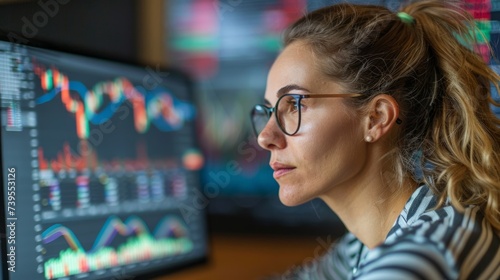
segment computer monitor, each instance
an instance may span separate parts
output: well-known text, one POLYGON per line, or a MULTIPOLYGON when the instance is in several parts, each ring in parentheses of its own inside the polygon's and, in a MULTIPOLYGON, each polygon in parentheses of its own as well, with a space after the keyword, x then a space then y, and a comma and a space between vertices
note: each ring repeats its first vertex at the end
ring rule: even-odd
POLYGON ((2 273, 11 280, 40 279, 128 279, 162 273, 205 261, 208 252, 205 207, 200 189, 200 171, 205 161, 198 148, 195 127, 198 111, 193 100, 190 79, 178 71, 132 65, 48 49, 17 44, 5 40, 0 42, 1 160, 2 189, 0 202, 3 215, 1 229, 2 273))

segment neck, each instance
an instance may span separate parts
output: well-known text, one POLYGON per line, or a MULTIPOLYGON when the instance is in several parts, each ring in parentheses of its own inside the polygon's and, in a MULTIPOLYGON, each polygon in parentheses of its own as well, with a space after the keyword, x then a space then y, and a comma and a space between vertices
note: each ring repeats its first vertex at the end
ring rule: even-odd
POLYGON ((367 179, 356 182, 351 182, 341 187, 335 188, 330 192, 321 197, 330 208, 337 214, 349 231, 353 234, 366 246, 371 249, 383 243, 387 235, 416 187, 416 182, 410 179, 406 179, 401 186, 395 182, 388 184, 386 180, 380 176, 363 176, 367 179), (374 180, 371 178, 379 178, 374 180))

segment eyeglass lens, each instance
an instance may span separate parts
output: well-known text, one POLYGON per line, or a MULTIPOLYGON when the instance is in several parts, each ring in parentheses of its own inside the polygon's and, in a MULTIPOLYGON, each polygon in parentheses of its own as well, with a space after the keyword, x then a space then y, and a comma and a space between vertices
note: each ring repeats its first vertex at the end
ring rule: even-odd
MULTIPOLYGON (((285 134, 292 135, 298 131, 300 124, 300 105, 301 97, 298 95, 284 95, 279 98, 276 104, 275 111, 277 121, 280 128, 285 134)), ((263 105, 256 105, 252 111, 251 116, 255 134, 259 135, 265 127, 271 116, 273 109, 263 105)))

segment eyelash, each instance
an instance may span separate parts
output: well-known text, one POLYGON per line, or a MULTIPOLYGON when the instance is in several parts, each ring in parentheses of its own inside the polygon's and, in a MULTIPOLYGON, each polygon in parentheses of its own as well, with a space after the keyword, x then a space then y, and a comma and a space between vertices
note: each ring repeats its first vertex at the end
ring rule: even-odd
MULTIPOLYGON (((299 100, 295 98, 291 97, 286 101, 289 104, 294 106, 294 108, 297 108, 298 105, 301 106, 301 111, 305 110, 304 109, 303 100, 299 100)), ((296 111, 296 110, 297 109, 293 110, 296 111)))

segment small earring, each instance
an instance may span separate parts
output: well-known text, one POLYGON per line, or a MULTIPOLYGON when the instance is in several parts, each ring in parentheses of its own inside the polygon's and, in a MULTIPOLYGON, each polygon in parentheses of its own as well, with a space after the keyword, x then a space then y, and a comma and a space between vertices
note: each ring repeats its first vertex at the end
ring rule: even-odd
POLYGON ((365 137, 365 141, 368 142, 372 142, 373 140, 372 136, 369 136, 369 135, 365 137))

